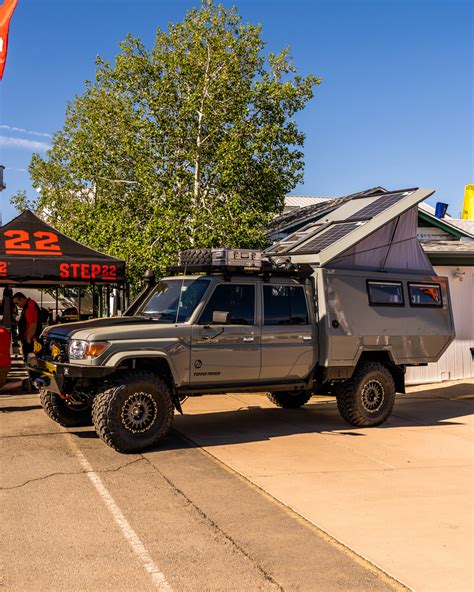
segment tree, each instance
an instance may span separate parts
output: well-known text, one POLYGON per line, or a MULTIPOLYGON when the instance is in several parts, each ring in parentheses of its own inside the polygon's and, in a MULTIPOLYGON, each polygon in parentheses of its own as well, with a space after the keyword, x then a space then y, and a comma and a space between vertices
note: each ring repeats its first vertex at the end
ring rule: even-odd
POLYGON ((304 77, 297 74, 287 49, 265 58, 260 26, 243 23, 235 8, 228 9, 205 0, 200 9, 192 9, 180 23, 170 24, 166 32, 158 29, 154 47, 148 51, 139 39, 129 36, 123 41, 114 66, 98 57, 95 83, 87 82, 84 93, 68 104, 64 128, 54 135, 52 145, 45 158, 35 154, 29 167, 33 185, 41 191, 36 208, 61 230, 93 247, 127 260, 132 277, 136 279, 148 266, 160 270, 174 261, 180 249, 192 247, 226 246, 256 247, 262 244, 265 224, 282 209, 284 197, 302 177, 304 135, 297 127, 293 117, 312 98, 314 86, 321 81, 312 75, 304 77))
POLYGON ((28 209, 35 209, 35 201, 28 198, 26 190, 19 190, 17 193, 10 197, 10 202, 20 213, 28 209))

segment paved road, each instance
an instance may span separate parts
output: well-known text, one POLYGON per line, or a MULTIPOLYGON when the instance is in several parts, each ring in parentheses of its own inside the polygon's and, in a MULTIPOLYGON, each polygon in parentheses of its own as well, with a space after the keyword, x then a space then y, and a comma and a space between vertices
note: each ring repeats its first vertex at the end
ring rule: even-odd
POLYGON ((410 388, 408 395, 398 395, 392 416, 379 428, 359 429, 348 426, 341 418, 333 398, 315 397, 303 409, 291 410, 276 409, 264 396, 232 394, 223 397, 206 397, 190 399, 185 404, 186 416, 176 418, 175 427, 222 462, 319 527, 417 592, 472 592, 474 588, 474 565, 471 558, 474 541, 474 380, 410 388))
POLYGON ((405 589, 396 582, 202 450, 190 445, 175 432, 164 448, 141 455, 120 455, 103 444, 90 428, 64 431, 48 419, 41 409, 36 395, 8 394, 3 390, 0 394, 1 476, 1 527, 2 589, 10 591, 100 591, 105 590, 220 591, 380 591, 405 589))

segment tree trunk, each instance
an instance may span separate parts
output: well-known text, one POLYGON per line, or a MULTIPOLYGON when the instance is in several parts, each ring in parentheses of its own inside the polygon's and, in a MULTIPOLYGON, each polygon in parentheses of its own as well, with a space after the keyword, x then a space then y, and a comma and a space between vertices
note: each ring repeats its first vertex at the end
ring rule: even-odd
MULTIPOLYGON (((207 57, 204 74, 204 80, 201 99, 198 114, 196 141, 196 155, 194 169, 193 209, 196 210, 200 208, 202 204, 201 180, 202 154, 203 131, 204 109, 206 96, 208 95, 210 62, 210 50, 209 43, 207 43, 207 57)), ((194 220, 192 220, 191 225, 193 231, 190 237, 191 243, 194 244, 194 220)))

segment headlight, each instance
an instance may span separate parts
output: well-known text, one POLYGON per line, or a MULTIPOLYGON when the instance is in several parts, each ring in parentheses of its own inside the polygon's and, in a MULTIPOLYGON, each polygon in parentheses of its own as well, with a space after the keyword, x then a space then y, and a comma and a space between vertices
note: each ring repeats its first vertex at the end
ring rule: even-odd
POLYGON ((110 345, 108 342, 90 342, 82 340, 72 340, 69 346, 69 359, 77 359, 96 358, 102 354, 110 345))
POLYGON ((80 340, 72 340, 69 346, 69 355, 70 359, 81 359, 85 358, 85 353, 88 342, 80 340))

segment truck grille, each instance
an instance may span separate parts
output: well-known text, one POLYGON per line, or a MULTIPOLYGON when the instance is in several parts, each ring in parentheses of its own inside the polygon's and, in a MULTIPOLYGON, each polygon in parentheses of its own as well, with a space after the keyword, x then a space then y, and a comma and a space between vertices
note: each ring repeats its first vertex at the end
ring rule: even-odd
POLYGON ((37 355, 39 358, 50 361, 60 362, 64 363, 69 361, 68 354, 68 348, 69 342, 66 338, 48 334, 41 341, 42 345, 42 349, 37 355))

